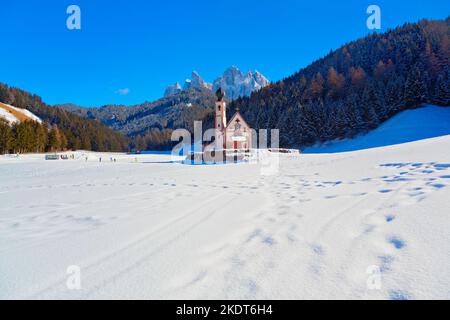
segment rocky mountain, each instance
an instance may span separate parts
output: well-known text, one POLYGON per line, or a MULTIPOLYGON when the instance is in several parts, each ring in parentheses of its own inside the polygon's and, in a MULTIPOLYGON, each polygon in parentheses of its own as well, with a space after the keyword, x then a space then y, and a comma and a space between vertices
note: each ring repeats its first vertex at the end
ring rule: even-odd
POLYGON ((182 90, 182 89, 181 85, 177 82, 175 84, 171 85, 168 86, 165 91, 164 96, 165 97, 166 97, 180 93, 182 90))
POLYGON ((246 97, 250 96, 252 92, 257 91, 266 86, 270 83, 268 79, 263 76, 262 74, 257 71, 254 72, 248 71, 247 74, 242 73, 237 67, 233 66, 225 71, 223 75, 214 81, 213 86, 214 91, 221 87, 225 92, 226 96, 230 100, 234 100, 240 97, 246 97))
POLYGON ((191 79, 186 80, 182 90, 178 82, 175 84, 167 87, 165 93, 165 97, 176 94, 184 90, 188 90, 192 88, 205 88, 215 92, 221 86, 224 90, 228 100, 234 100, 240 97, 250 96, 252 92, 259 90, 269 84, 269 80, 256 70, 253 74, 250 70, 245 74, 240 71, 237 67, 232 66, 225 71, 223 75, 216 79, 213 84, 208 83, 202 79, 196 71, 192 72, 191 79))
POLYGON ((191 79, 186 79, 183 89, 184 90, 188 90, 192 88, 201 88, 212 89, 212 85, 206 82, 201 78, 197 72, 198 71, 193 71, 191 75, 191 79))

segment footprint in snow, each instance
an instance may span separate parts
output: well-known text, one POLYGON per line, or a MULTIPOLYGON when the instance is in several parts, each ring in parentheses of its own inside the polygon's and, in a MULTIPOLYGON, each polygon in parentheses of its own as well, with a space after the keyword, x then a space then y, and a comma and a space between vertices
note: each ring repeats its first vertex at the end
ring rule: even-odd
POLYGON ((406 243, 401 239, 399 237, 393 236, 388 239, 388 242, 393 245, 396 249, 401 249, 405 247, 406 245, 406 243))
POLYGON ((375 226, 373 225, 367 225, 364 229, 363 234, 366 235, 370 234, 371 233, 375 230, 375 226))
POLYGON ((318 245, 312 245, 312 249, 314 253, 320 256, 324 255, 324 250, 322 246, 318 245))
POLYGON ((390 214, 388 215, 386 215, 385 220, 386 218, 386 222, 390 223, 391 222, 394 220, 395 220, 395 216, 390 214))
POLYGON ((394 260, 395 259, 391 256, 380 256, 379 258, 380 268, 380 272, 386 272, 391 270, 391 266, 394 260))
POLYGON ((389 299, 392 300, 410 300, 411 298, 411 297, 408 293, 403 291, 391 290, 389 293, 389 299))
POLYGON ((273 246, 275 244, 275 240, 272 237, 268 236, 269 237, 265 237, 262 242, 263 243, 269 246, 273 246))
POLYGON ((450 164, 445 164, 446 163, 442 164, 434 164, 434 167, 438 170, 444 170, 450 168, 450 164))

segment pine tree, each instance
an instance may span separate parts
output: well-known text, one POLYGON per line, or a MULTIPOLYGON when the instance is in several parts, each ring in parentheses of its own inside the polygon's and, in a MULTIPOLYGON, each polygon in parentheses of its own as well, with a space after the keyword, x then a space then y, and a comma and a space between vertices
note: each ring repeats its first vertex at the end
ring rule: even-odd
POLYGON ((10 153, 8 152, 12 149, 13 139, 12 131, 10 126, 7 122, 0 118, 0 154, 10 153))
POLYGON ((44 152, 48 142, 48 132, 46 123, 42 124, 41 124, 37 122, 34 123, 35 143, 36 152, 44 152))
POLYGON ((339 97, 341 94, 344 88, 345 84, 345 79, 343 75, 338 73, 334 67, 331 67, 328 72, 327 83, 328 83, 329 93, 328 93, 330 97, 335 98, 339 97))
POLYGON ((7 86, 0 83, 0 102, 11 105, 14 104, 15 98, 11 91, 9 90, 7 86))
POLYGON ((369 84, 365 89, 363 95, 361 103, 363 108, 362 119, 366 125, 366 128, 373 129, 377 127, 380 123, 378 113, 377 115, 377 110, 380 110, 382 108, 374 89, 373 85, 369 84))
POLYGON ((426 101, 427 97, 427 87, 424 80, 422 73, 417 65, 414 65, 411 69, 406 80, 404 94, 405 104, 408 106, 415 106, 420 104, 426 101))
POLYGON ((450 71, 448 71, 444 74, 439 75, 438 80, 437 78, 434 96, 433 100, 436 104, 446 106, 450 105, 450 81, 449 77, 450 71))
POLYGON ((14 138, 14 150, 20 153, 33 152, 35 151, 34 141, 35 143, 35 136, 33 128, 33 125, 31 121, 25 121, 25 122, 14 124, 13 128, 14 138))
POLYGON ((51 151, 57 151, 61 149, 62 143, 61 133, 57 126, 58 125, 53 125, 49 133, 48 138, 48 150, 51 151))

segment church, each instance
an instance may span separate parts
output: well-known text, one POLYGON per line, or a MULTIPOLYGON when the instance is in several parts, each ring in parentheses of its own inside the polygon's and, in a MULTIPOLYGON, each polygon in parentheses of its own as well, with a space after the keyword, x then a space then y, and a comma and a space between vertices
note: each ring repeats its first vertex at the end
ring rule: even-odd
POLYGON ((226 110, 226 103, 224 99, 225 94, 223 89, 219 88, 216 93, 217 99, 215 110, 215 120, 216 138, 218 143, 218 147, 223 147, 223 149, 232 150, 247 151, 252 148, 252 130, 240 113, 239 108, 227 123, 226 110))

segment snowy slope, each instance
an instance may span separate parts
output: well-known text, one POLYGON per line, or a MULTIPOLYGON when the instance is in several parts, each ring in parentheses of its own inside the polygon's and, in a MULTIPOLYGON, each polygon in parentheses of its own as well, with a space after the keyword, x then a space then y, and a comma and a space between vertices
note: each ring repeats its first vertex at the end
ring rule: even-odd
POLYGON ((351 140, 335 141, 328 144, 306 148, 303 152, 308 153, 328 153, 352 151, 397 144, 436 137, 450 134, 450 108, 434 106, 426 106, 421 108, 402 112, 384 123, 378 128, 366 134, 351 140))
POLYGON ((450 136, 363 151, 322 155, 281 155, 279 173, 273 176, 262 175, 260 165, 248 164, 209 166, 191 166, 172 163, 167 155, 135 155, 76 153, 76 160, 60 161, 43 161, 43 155, 29 155, 16 158, 0 157, 0 298, 131 298, 284 299, 306 298, 395 299, 413 299, 450 298, 450 232, 450 136), (81 290, 69 290, 67 268, 73 264, 81 268, 81 290), (108 161, 111 156, 119 159, 116 163, 108 161))
POLYGON ((14 114, 7 110, 11 109, 21 114, 24 118, 41 123, 42 123, 42 120, 31 112, 29 110, 15 107, 11 105, 0 103, 0 117, 4 118, 7 121, 11 124, 16 122, 20 122, 20 118, 19 120, 14 114))
POLYGON ((19 121, 14 115, 5 109, 0 106, 0 118, 2 118, 7 121, 7 122, 11 124, 19 121))

